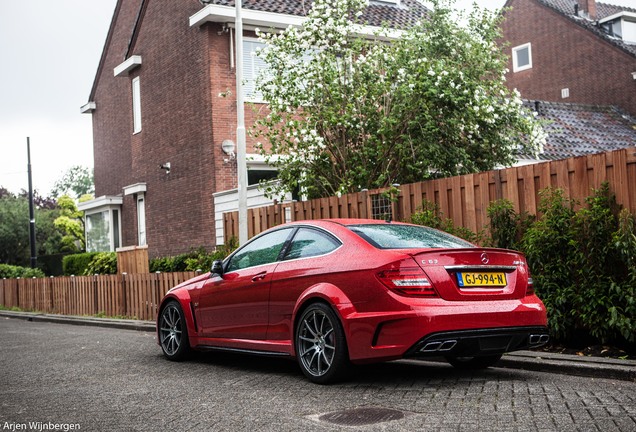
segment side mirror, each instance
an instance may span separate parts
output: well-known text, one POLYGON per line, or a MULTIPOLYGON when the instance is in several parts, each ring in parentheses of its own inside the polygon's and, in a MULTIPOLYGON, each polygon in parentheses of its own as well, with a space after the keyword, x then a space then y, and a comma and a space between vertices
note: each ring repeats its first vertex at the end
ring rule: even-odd
POLYGON ((223 276, 224 271, 223 268, 223 262, 220 260, 215 260, 212 265, 211 270, 211 275, 214 275, 223 276))

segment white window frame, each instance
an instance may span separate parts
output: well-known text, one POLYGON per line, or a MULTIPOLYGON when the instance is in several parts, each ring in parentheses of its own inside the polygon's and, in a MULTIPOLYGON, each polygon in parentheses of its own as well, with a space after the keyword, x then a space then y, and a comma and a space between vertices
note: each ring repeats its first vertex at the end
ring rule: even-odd
POLYGON ((256 43, 262 47, 266 45, 257 38, 243 37, 243 86, 244 100, 253 103, 264 103, 262 96, 263 95, 255 91, 256 80, 261 70, 267 70, 267 65, 265 64, 261 69, 256 63, 256 55, 252 55, 252 51, 248 51, 245 46, 249 43, 256 43))
POLYGON ((131 83, 132 93, 132 100, 133 122, 133 134, 139 133, 142 129, 141 106, 140 78, 138 75, 137 77, 133 78, 131 83))
POLYGON ((145 195, 142 193, 138 194, 136 199, 137 211, 137 222, 138 246, 143 246, 147 245, 147 230, 146 223, 145 200, 145 195))
MULTIPOLYGON (((102 213, 108 213, 108 225, 109 247, 110 251, 116 251, 117 247, 121 247, 122 232, 121 229, 121 209, 123 201, 120 196, 103 196, 92 200, 78 204, 78 209, 84 212, 85 221, 87 216, 102 213)), ((89 228, 89 224, 87 221, 85 224, 85 233, 87 252, 97 251, 88 249, 89 228)))
POLYGON ((529 69, 533 67, 532 55, 532 51, 531 42, 525 44, 517 46, 512 48, 512 52, 513 72, 518 72, 529 69), (520 66, 518 63, 518 57, 517 53, 522 50, 527 48, 528 52, 528 64, 520 66))

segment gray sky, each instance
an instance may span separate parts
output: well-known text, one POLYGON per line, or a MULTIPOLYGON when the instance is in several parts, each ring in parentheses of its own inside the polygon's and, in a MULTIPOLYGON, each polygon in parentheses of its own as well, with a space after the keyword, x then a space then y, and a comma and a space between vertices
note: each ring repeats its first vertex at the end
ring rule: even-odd
MULTIPOLYGON (((0 0, 0 58, 2 62, 0 69, 0 185, 15 193, 27 188, 26 136, 30 136, 34 189, 47 196, 55 181, 72 165, 93 166, 92 133, 91 115, 79 113, 79 108, 87 102, 116 0, 32 0, 26 1, 0 0)), ((476 0, 480 6, 492 9, 500 8, 506 0, 476 0)), ((636 7, 636 0, 604 0, 608 3, 636 7)), ((473 2, 469 0, 456 0, 457 8, 468 8, 473 2)))

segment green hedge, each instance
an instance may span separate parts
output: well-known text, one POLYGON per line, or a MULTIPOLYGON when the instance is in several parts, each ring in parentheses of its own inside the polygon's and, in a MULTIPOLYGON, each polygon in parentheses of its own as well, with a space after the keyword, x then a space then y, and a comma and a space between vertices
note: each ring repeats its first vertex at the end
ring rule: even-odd
POLYGON ((24 278, 41 277, 45 277, 45 274, 41 270, 36 268, 34 269, 26 267, 16 266, 5 264, 0 264, 0 278, 24 278))
POLYGON ((68 255, 63 258, 63 267, 64 275, 68 276, 73 275, 79 276, 80 275, 84 275, 87 270, 90 263, 95 256, 98 255, 98 252, 87 252, 84 253, 68 255))
POLYGON ((82 275, 107 274, 117 274, 117 258, 115 252, 89 252, 77 254, 68 255, 63 258, 63 265, 64 275, 68 276, 73 275, 77 276, 82 275))
POLYGON ((117 274, 117 254, 114 252, 102 252, 95 255, 88 264, 86 269, 83 275, 106 274, 117 274))
POLYGON ((209 253, 202 247, 190 251, 190 252, 174 256, 155 258, 150 260, 150 272, 176 272, 201 270, 205 272, 210 271, 213 261, 217 260, 221 260, 228 256, 232 251, 238 247, 238 240, 233 236, 227 243, 213 252, 209 253))

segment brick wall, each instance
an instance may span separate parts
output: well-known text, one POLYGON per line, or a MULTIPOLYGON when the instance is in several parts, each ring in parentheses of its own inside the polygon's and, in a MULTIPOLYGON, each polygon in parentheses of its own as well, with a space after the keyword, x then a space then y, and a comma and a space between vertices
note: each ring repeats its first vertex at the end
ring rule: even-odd
POLYGON ((553 10, 540 4, 535 0, 510 0, 509 5, 514 9, 506 13, 503 26, 504 40, 510 44, 505 49, 509 56, 513 47, 530 42, 532 46, 532 57, 533 67, 528 70, 512 73, 512 61, 509 65, 508 85, 519 90, 523 98, 562 102, 582 103, 604 105, 617 105, 636 117, 636 82, 630 74, 636 70, 636 58, 612 45, 553 10), (570 98, 561 99, 562 88, 569 88, 570 98))
MULTIPOLYGON (((236 160, 231 160, 220 150, 223 139, 236 140, 236 92, 235 69, 231 67, 230 36, 234 32, 224 31, 221 24, 209 23, 199 27, 190 27, 187 19, 202 7, 197 0, 178 0, 166 2, 146 1, 147 7, 129 55, 141 55, 143 64, 124 76, 113 77, 113 69, 124 60, 141 0, 122 0, 118 15, 95 92, 97 110, 93 113, 96 195, 120 195, 124 186, 140 182, 148 184, 145 198, 148 251, 150 257, 174 255, 202 245, 211 250, 215 245, 213 192, 235 188, 237 184, 236 160), (142 132, 133 135, 131 81, 136 76, 140 78, 142 122, 142 132), (168 175, 158 165, 171 162, 171 171, 168 175)), ((137 217, 135 196, 125 196, 122 208, 122 246, 137 245, 137 217)), ((255 122, 254 107, 246 103, 245 110, 246 129, 255 122)), ((253 140, 248 136, 247 153, 254 153, 253 140)), ((255 105, 256 110, 264 110, 264 105, 255 105)), ((255 35, 246 31, 246 37, 255 35)))
MULTIPOLYGON (((128 55, 141 55, 143 64, 126 76, 113 77, 113 68, 123 61, 139 6, 139 1, 124 0, 100 78, 95 97, 97 108, 94 114, 94 135, 96 195, 119 195, 124 186, 140 182, 148 184, 145 196, 147 235, 150 256, 161 256, 181 253, 193 247, 204 246, 210 249, 214 246, 214 215, 212 194, 215 190, 214 159, 210 105, 210 82, 208 78, 208 28, 190 28, 188 18, 202 7, 197 0, 161 2, 149 1, 135 43, 128 55), (140 76, 142 123, 142 132, 132 135, 131 79, 140 76), (171 162, 171 171, 168 175, 158 165, 171 162)), ((137 244, 136 208, 134 197, 126 197, 122 209, 122 242, 124 246, 137 244)))

